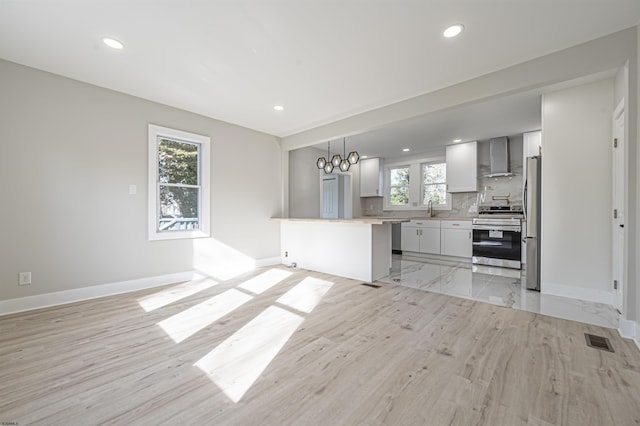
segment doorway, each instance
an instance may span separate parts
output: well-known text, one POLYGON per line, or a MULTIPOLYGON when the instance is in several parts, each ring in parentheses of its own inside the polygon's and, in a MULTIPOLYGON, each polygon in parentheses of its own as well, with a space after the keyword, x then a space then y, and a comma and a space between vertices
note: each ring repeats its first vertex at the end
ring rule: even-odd
POLYGON ((614 293, 614 306, 621 314, 623 307, 625 253, 625 164, 624 165, 626 143, 625 136, 624 98, 616 108, 613 115, 612 182, 613 186, 612 191, 613 216, 612 227, 612 273, 614 293))
POLYGON ((326 219, 352 218, 352 180, 350 174, 335 173, 330 175, 321 174, 320 209, 320 217, 326 219))

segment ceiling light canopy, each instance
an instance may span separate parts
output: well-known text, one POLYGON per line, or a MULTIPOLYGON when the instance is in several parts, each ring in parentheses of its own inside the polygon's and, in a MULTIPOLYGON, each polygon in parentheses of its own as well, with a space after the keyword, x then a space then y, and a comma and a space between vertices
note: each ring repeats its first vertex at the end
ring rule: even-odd
POLYGON ((114 49, 120 50, 124 48, 124 47, 123 43, 115 39, 106 37, 107 38, 103 38, 103 42, 108 46, 114 49))
POLYGON ((464 26, 461 24, 457 24, 450 26, 444 30, 443 34, 445 38, 450 38, 458 36, 464 29, 464 26))

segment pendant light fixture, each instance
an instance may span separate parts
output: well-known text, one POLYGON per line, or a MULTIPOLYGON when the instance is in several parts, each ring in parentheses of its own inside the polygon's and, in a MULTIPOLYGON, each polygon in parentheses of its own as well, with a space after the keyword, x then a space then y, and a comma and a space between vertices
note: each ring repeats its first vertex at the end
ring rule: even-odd
POLYGON ((346 156, 346 138, 343 138, 343 153, 344 157, 341 161, 339 166, 341 171, 344 172, 348 171, 351 165, 349 161, 346 156))
MULTIPOLYGON (((319 157, 316 164, 318 169, 324 169, 327 163, 327 159, 325 157, 319 157)), ((327 158, 329 157, 329 149, 328 152, 327 158)))
POLYGON ((339 154, 335 154, 332 158, 331 162, 334 167, 339 167, 342 160, 341 156, 339 154))
MULTIPOLYGON (((333 172, 334 166, 331 161, 327 161, 324 157, 320 157, 317 161, 317 167, 321 169, 323 169, 326 174, 330 174, 333 172)), ((330 140, 328 143, 327 158, 330 158, 330 140)))
POLYGON ((343 138, 343 156, 335 154, 332 158, 330 152, 330 142, 328 140, 327 157, 322 156, 317 159, 316 164, 317 168, 324 171, 327 174, 331 174, 337 166, 343 173, 349 170, 350 166, 358 163, 360 156, 356 151, 351 151, 347 157, 346 152, 346 138, 343 138))
POLYGON ((360 157, 357 151, 351 151, 348 156, 347 158, 350 165, 353 165, 358 163, 360 157))

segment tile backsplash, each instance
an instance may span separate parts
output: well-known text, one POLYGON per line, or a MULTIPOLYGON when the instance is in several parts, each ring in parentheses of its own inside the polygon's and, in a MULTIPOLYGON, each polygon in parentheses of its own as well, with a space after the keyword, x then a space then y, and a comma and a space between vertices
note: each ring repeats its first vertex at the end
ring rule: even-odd
MULTIPOLYGON (((452 194, 452 210, 434 210, 434 217, 453 217, 457 218, 478 216, 476 213, 469 213, 469 208, 475 204, 491 204, 493 196, 509 196, 509 204, 522 205, 523 166, 522 161, 522 135, 509 136, 510 164, 510 171, 515 175, 507 177, 486 177, 490 172, 490 154, 488 141, 478 141, 478 192, 452 194)), ((360 199, 363 216, 415 217, 426 216, 426 209, 406 210, 383 210, 383 197, 369 197, 360 199)))

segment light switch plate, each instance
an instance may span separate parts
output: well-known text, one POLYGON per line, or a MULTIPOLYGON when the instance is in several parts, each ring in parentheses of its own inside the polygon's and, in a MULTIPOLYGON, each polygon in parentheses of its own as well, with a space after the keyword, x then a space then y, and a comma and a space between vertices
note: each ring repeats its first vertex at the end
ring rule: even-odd
POLYGON ((129 195, 136 195, 137 193, 137 185, 133 184, 130 184, 128 188, 129 190, 129 195))

